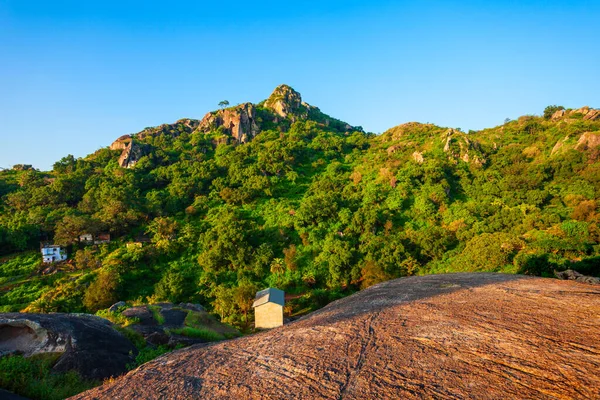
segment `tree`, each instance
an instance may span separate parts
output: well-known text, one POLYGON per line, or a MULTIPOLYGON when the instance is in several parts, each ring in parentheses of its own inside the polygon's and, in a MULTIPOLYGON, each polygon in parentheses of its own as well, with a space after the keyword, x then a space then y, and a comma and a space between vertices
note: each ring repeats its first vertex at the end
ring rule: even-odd
POLYGON ((222 109, 226 108, 230 104, 228 100, 223 100, 218 103, 218 106, 222 109))
POLYGON ((87 309, 93 312, 106 308, 118 301, 117 290, 119 283, 119 276, 117 272, 113 270, 109 270, 107 271, 101 271, 95 281, 90 284, 85 293, 83 302, 87 309))
POLYGON ((548 106, 544 109, 544 113, 543 115, 545 119, 550 119, 554 113, 560 110, 564 110, 565 109, 563 106, 551 105, 549 106, 548 106))

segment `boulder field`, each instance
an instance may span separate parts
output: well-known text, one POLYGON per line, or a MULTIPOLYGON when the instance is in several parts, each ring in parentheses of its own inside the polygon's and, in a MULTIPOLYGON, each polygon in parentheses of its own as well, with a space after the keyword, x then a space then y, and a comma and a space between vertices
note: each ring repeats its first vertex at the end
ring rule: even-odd
POLYGON ((600 398, 600 287, 580 282, 488 273, 462 273, 404 278, 382 283, 331 304, 316 312, 280 328, 235 340, 208 345, 197 345, 162 356, 111 382, 74 397, 78 399, 221 399, 352 399, 473 398, 484 399, 517 398, 553 399, 560 398, 600 398))

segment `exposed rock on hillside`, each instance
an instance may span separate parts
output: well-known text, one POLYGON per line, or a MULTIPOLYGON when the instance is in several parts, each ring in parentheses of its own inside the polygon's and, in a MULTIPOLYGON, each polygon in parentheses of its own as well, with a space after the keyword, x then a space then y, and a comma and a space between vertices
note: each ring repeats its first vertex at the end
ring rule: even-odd
POLYGON ((148 137, 154 136, 167 135, 173 137, 177 137, 184 133, 191 133, 199 126, 199 121, 195 119, 181 119, 172 124, 165 124, 155 127, 147 128, 137 134, 136 133, 136 138, 142 140, 148 137))
POLYGON ((288 85, 279 85, 265 102, 265 107, 273 111, 280 116, 285 118, 289 116, 293 117, 297 116, 301 118, 307 118, 309 109, 313 107, 308 104, 303 102, 300 94, 288 85))
POLYGON ((141 158, 149 153, 148 145, 141 144, 134 141, 130 141, 126 148, 123 151, 119 158, 118 162, 121 167, 126 168, 130 168, 134 166, 141 158))
POLYGON ((584 132, 580 137, 574 149, 581 150, 587 150, 595 148, 600 146, 600 132, 584 132))
POLYGON ((192 321, 224 338, 240 335, 235 329, 221 323, 205 311, 201 305, 195 304, 183 304, 175 305, 171 303, 160 303, 150 306, 138 306, 126 309, 121 314, 129 318, 135 318, 138 322, 128 327, 139 333, 149 342, 155 345, 167 344, 174 348, 177 344, 189 345, 195 343, 206 343, 207 339, 188 337, 175 332, 187 327, 186 322, 190 323, 192 321), (160 315, 161 321, 157 321, 156 315, 160 315))
POLYGON ((169 354, 148 363, 111 383, 75 397, 82 399, 151 399, 159 395, 164 398, 301 398, 305 399, 430 398, 476 398, 480 399, 521 398, 551 399, 560 398, 598 398, 600 389, 600 288, 577 282, 509 275, 481 273, 440 275, 399 279, 380 284, 334 303, 296 322, 265 333, 204 347, 195 346, 169 354))
POLYGON ((126 149, 129 144, 130 144, 132 140, 132 136, 130 135, 123 135, 114 141, 110 146, 110 150, 122 150, 126 149))
POLYGON ((256 121, 256 115, 255 106, 250 103, 245 103, 234 107, 207 113, 200 122, 198 130, 205 132, 209 132, 217 129, 221 127, 239 143, 245 143, 252 139, 259 131, 259 127, 256 121))
POLYGON ((58 372, 65 372, 71 370, 77 370, 83 377, 93 379, 102 379, 123 374, 126 370, 126 364, 133 362, 133 357, 137 350, 128 340, 113 328, 110 322, 101 318, 89 315, 77 314, 37 314, 9 313, 0 315, 0 356, 11 354, 22 354, 26 357, 42 353, 63 353, 52 369, 58 372))
POLYGON ((572 118, 578 116, 583 119, 592 121, 596 120, 600 120, 600 109, 595 109, 587 106, 578 109, 572 110, 558 110, 552 115, 551 119, 555 121, 564 118, 572 118))
POLYGON ((560 279, 570 280, 574 280, 579 282, 591 284, 600 285, 600 278, 590 276, 586 276, 576 271, 568 269, 564 271, 555 271, 555 276, 560 279))

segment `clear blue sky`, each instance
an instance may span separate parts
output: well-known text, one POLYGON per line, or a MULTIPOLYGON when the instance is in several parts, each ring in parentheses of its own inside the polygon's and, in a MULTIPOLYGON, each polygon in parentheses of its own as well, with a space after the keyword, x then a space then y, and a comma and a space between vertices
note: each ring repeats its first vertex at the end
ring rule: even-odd
POLYGON ((68 1, 0 0, 0 168, 26 162, 44 170, 66 154, 82 157, 110 143, 118 136, 185 117, 200 118, 225 98, 232 103, 264 100, 276 85, 286 82, 302 93, 304 99, 328 114, 377 133, 406 121, 429 122, 468 130, 498 125, 507 117, 541 113, 547 104, 600 107, 600 1, 426 1, 345 0, 327 1, 134 1, 86 0, 68 1))

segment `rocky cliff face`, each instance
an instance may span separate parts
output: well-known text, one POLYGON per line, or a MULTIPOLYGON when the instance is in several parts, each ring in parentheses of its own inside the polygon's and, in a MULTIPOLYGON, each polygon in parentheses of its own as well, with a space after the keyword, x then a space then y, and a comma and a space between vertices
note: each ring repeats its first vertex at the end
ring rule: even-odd
POLYGON ((149 149, 147 145, 141 144, 134 141, 130 141, 121 154, 118 161, 119 165, 123 168, 131 168, 136 165, 140 158, 148 154, 149 153, 149 149))
POLYGON ((207 133, 220 128, 224 129, 226 133, 230 135, 239 143, 245 143, 255 137, 260 128, 256 120, 257 119, 255 106, 250 103, 245 103, 234 107, 207 113, 199 123, 198 130, 207 133))
POLYGON ((163 398, 244 399, 253 398, 292 399, 405 399, 428 398, 444 399, 469 398, 485 399, 516 398, 554 399, 559 398, 597 398, 600 391, 600 325, 596 323, 600 318, 600 288, 588 284, 551 279, 487 273, 422 276, 388 281, 338 301, 298 321, 270 331, 208 346, 194 346, 161 357, 146 364, 115 381, 75 397, 79 399, 142 399, 163 398))
POLYGON ((265 108, 270 109, 278 115, 284 118, 289 116, 293 119, 300 118, 308 118, 308 111, 313 107, 302 101, 300 93, 296 91, 288 85, 279 85, 273 92, 265 102, 265 108))
POLYGON ((124 150, 129 144, 132 140, 132 136, 130 135, 123 135, 114 141, 110 146, 110 150, 124 150))

